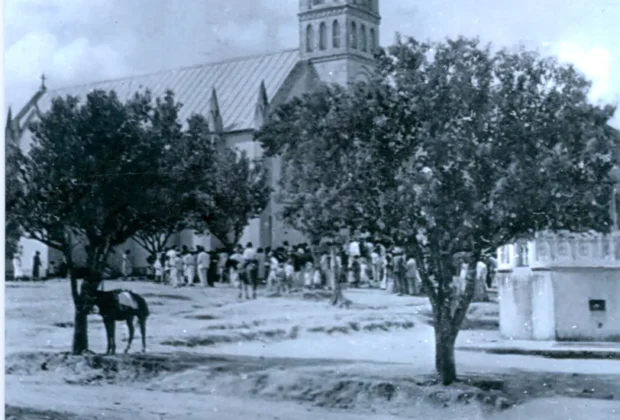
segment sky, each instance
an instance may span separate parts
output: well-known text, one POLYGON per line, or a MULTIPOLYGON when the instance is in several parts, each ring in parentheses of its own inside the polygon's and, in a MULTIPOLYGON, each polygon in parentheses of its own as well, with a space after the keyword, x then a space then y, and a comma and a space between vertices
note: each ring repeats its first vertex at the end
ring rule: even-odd
MULTIPOLYGON (((48 88, 60 87, 261 53, 297 47, 299 40, 297 14, 300 0, 5 0, 5 79, 7 104, 19 109, 38 88, 41 74, 45 74, 48 88)), ((459 35, 476 36, 499 47, 523 45, 573 64, 593 82, 592 101, 612 103, 620 102, 620 0, 379 0, 382 18, 381 43, 384 47, 393 42, 397 32, 417 39, 438 41, 459 35)), ((620 128, 620 110, 611 124, 620 128)))

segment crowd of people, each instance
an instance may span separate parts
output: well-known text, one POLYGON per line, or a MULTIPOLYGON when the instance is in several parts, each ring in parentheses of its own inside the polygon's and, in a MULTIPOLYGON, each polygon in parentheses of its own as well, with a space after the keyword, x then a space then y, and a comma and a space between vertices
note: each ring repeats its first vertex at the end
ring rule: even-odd
MULTIPOLYGON (((422 293, 422 284, 415 259, 405 254, 403 248, 393 243, 358 236, 354 240, 337 242, 327 240, 313 246, 303 243, 293 246, 286 242, 276 248, 254 248, 252 243, 247 243, 245 247, 238 245, 232 252, 222 249, 208 251, 203 247, 190 248, 186 246, 168 248, 156 256, 151 256, 147 259, 149 276, 159 283, 167 284, 173 287, 193 286, 214 287, 216 282, 238 285, 244 268, 254 262, 259 283, 266 284, 269 291, 288 292, 294 289, 307 288, 333 289, 337 283, 346 284, 350 287, 368 287, 379 288, 403 295, 418 295, 422 293)), ((496 262, 477 263, 477 276, 483 277, 487 287, 491 286, 494 277, 496 262)), ((122 252, 121 270, 124 280, 132 280, 137 273, 131 262, 131 251, 122 252)), ((19 252, 13 258, 14 279, 24 278, 19 252)), ((33 258, 33 279, 39 279, 41 260, 38 250, 33 258)), ((66 267, 58 273, 50 267, 50 275, 66 276, 66 267)), ((454 277, 465 277, 462 270, 454 277)))
MULTIPOLYGON (((239 245, 231 252, 221 249, 208 252, 201 246, 192 249, 185 246, 181 248, 169 247, 156 258, 150 257, 149 262, 155 281, 168 284, 174 287, 181 287, 197 284, 201 286, 213 286, 217 282, 235 284, 239 282, 241 269, 248 263, 255 262, 258 268, 257 273, 260 282, 267 285, 268 290, 283 292, 301 288, 335 288, 336 282, 345 283, 352 287, 366 286, 390 290, 395 293, 406 295, 417 295, 423 292, 415 258, 406 255, 402 247, 395 244, 381 241, 374 241, 370 238, 356 238, 342 245, 332 241, 325 241, 312 247, 305 242, 291 247, 286 241, 278 248, 254 248, 251 242, 244 247, 239 245)), ((125 262, 123 263, 124 274, 127 278, 125 262)))

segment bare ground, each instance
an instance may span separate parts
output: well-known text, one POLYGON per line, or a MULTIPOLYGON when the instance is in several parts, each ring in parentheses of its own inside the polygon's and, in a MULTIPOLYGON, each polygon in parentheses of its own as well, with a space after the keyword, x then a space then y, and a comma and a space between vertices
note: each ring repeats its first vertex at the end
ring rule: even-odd
MULTIPOLYGON (((429 322, 427 302, 423 298, 399 297, 381 291, 351 290, 345 293, 352 302, 348 309, 330 307, 322 293, 309 292, 280 297, 265 297, 264 291, 257 301, 237 301, 235 291, 227 287, 174 289, 147 283, 106 282, 106 289, 127 287, 145 296, 152 312, 147 328, 148 354, 139 354, 139 336, 130 355, 76 357, 66 353, 71 340, 73 314, 68 284, 62 280, 36 284, 8 284, 6 309, 6 387, 7 419, 179 418, 202 419, 212 412, 222 419, 252 418, 287 419, 441 418, 566 419, 613 418, 620 415, 620 362, 603 360, 551 360, 535 357, 456 352, 461 382, 449 388, 439 386, 433 374, 433 335, 429 322)), ((470 344, 497 340, 497 304, 476 304, 472 308, 458 342, 470 344)), ((100 318, 93 316, 90 321, 91 350, 98 352, 105 350, 105 336, 100 318)), ((126 326, 117 324, 118 348, 127 336, 126 326)))

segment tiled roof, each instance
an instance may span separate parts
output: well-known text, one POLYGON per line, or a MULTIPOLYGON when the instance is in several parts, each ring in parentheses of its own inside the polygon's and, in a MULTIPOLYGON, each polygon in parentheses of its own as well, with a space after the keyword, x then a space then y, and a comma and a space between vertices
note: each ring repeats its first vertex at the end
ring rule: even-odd
POLYGON ((220 112, 225 131, 251 129, 254 125, 254 113, 258 98, 261 82, 264 81, 268 100, 272 100, 299 60, 299 49, 291 49, 278 52, 171 70, 156 73, 130 77, 47 91, 39 101, 39 107, 43 113, 49 109, 53 97, 69 95, 83 97, 90 92, 98 89, 115 91, 121 100, 126 100, 137 91, 150 90, 154 97, 163 96, 166 90, 171 89, 175 94, 175 99, 183 105, 180 112, 180 119, 184 122, 193 114, 197 113, 207 116, 212 92, 215 87, 220 112))

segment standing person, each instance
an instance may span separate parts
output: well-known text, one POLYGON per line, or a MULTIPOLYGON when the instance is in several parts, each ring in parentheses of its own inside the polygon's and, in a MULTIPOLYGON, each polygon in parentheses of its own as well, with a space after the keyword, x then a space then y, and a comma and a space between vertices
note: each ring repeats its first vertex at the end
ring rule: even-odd
POLYGON ((403 250, 399 247, 395 247, 393 252, 394 256, 393 262, 394 282, 394 292, 401 296, 409 293, 408 285, 406 279, 406 262, 403 250))
POLYGON ((228 265, 227 263, 229 258, 228 254, 224 249, 220 249, 218 253, 219 258, 218 259, 218 281, 223 283, 231 280, 227 277, 227 269, 228 265))
POLYGON ((229 280, 231 284, 235 287, 239 286, 238 281, 239 283, 239 270, 241 266, 243 260, 242 253, 242 249, 241 245, 238 245, 232 255, 231 254, 227 261, 227 266, 229 273, 229 280))
POLYGON ((207 283, 209 287, 214 287, 218 277, 218 252, 213 251, 208 253, 210 261, 207 273, 207 283))
POLYGON ((407 260, 406 267, 407 272, 406 276, 409 289, 409 293, 412 295, 416 295, 420 294, 421 288, 421 283, 419 277, 419 273, 418 273, 416 260, 412 256, 407 260))
POLYGON ((208 271, 210 267, 210 263, 211 263, 209 254, 205 250, 201 245, 198 250, 199 250, 197 258, 197 262, 198 276, 200 280, 200 284, 203 288, 207 286, 207 279, 208 271))
POLYGON ((278 278, 278 272, 280 268, 280 262, 276 255, 276 250, 270 250, 268 255, 269 261, 269 271, 267 277, 267 287, 269 291, 273 291, 275 287, 279 293, 280 286, 277 282, 278 278))
POLYGON ((22 279, 24 276, 22 268, 21 256, 21 252, 17 251, 16 251, 13 256, 12 264, 13 266, 13 277, 15 281, 22 279))
POLYGON ((162 265, 160 257, 156 257, 154 263, 153 262, 154 277, 154 281, 157 283, 163 282, 163 276, 164 268, 162 265))
POLYGON ((176 258, 176 251, 171 247, 166 254, 167 259, 166 262, 166 268, 167 266, 169 284, 173 287, 178 287, 178 280, 176 258))
POLYGON ((361 283, 361 265, 362 267, 361 259, 359 256, 355 256, 352 263, 351 267, 352 279, 351 283, 355 288, 359 288, 361 283))
POLYGON ((380 256, 377 248, 374 248, 371 253, 370 261, 372 273, 372 277, 373 283, 377 284, 381 282, 380 273, 380 256))
POLYGON ((177 285, 181 286, 185 285, 184 278, 185 278, 184 265, 184 261, 182 253, 177 248, 176 253, 175 263, 176 267, 177 285))
MULTIPOLYGON (((356 271, 353 266, 353 264, 356 260, 356 258, 360 257, 361 253, 359 241, 355 238, 349 242, 348 247, 348 265, 347 267, 349 271, 348 278, 348 283, 354 283, 357 275, 356 271)), ((359 271, 359 264, 356 266, 359 271)))
POLYGON ((130 255, 131 253, 129 249, 124 252, 122 256, 121 269, 124 281, 125 280, 131 280, 131 275, 133 270, 132 265, 130 259, 130 255))
POLYGON ((294 288, 302 287, 303 283, 302 263, 303 259, 303 252, 299 246, 298 246, 291 249, 291 260, 294 272, 292 282, 294 288))
POLYGON ((168 266, 168 256, 166 253, 169 251, 165 250, 159 255, 159 260, 161 264, 163 270, 161 280, 161 282, 165 284, 170 276, 170 269, 168 266))
POLYGON ((147 265, 146 270, 147 268, 147 279, 151 279, 151 278, 155 281, 156 274, 155 271, 155 264, 158 260, 158 258, 157 254, 150 254, 146 259, 147 265))
POLYGON ((33 272, 32 276, 35 281, 40 279, 40 270, 42 263, 41 264, 40 252, 36 251, 34 256, 33 259, 33 272))
MULTIPOLYGON (((248 242, 245 249, 242 254, 244 275, 247 275, 246 269, 250 264, 254 264, 256 268, 256 266, 258 261, 257 252, 254 248, 252 243, 248 242)), ((255 267, 251 275, 257 275, 255 267)), ((245 280, 249 282, 252 280, 248 278, 245 280)))
POLYGON ((194 280, 196 273, 196 256, 194 253, 193 249, 187 249, 185 255, 183 259, 184 263, 185 275, 186 282, 189 286, 193 286, 194 280))
POLYGON ((261 282, 261 283, 265 280, 266 268, 268 261, 266 258, 266 255, 263 249, 264 248, 258 248, 256 255, 257 265, 258 263, 258 269, 257 273, 259 282, 261 282))

